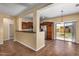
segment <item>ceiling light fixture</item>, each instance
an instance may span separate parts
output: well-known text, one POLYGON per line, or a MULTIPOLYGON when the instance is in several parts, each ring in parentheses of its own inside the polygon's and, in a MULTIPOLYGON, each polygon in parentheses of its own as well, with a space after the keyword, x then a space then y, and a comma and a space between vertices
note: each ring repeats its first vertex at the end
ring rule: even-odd
POLYGON ((65 21, 63 19, 63 10, 61 10, 61 22, 65 21))
POLYGON ((79 6, 79 4, 74 5, 77 7, 79 6))

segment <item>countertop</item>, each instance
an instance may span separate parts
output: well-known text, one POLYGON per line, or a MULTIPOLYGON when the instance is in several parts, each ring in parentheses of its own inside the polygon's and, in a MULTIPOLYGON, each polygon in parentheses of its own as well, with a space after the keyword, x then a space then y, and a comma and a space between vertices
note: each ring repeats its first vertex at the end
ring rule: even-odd
POLYGON ((29 31, 15 31, 18 32, 22 32, 31 33, 35 33, 37 32, 29 31))

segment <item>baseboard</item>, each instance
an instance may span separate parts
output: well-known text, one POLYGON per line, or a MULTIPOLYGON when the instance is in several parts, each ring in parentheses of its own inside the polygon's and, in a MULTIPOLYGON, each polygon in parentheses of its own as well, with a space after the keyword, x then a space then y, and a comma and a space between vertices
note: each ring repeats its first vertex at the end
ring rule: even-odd
POLYGON ((17 41, 15 38, 13 41, 17 41))
POLYGON ((17 40, 16 41, 18 42, 31 49, 34 51, 37 51, 35 49, 28 45, 24 43, 17 40))
POLYGON ((79 42, 74 42, 78 44, 79 44, 79 42))
POLYGON ((4 42, 0 42, 0 45, 4 44, 2 43, 4 42))
POLYGON ((43 48, 44 47, 46 46, 44 45, 39 48, 40 49, 35 49, 32 47, 24 43, 17 40, 16 41, 18 42, 31 49, 34 51, 37 51, 43 48))
POLYGON ((44 45, 40 47, 41 48, 34 50, 37 51, 38 51, 44 47, 45 47, 45 43, 44 45))
POLYGON ((10 39, 4 39, 4 41, 8 40, 10 39))
POLYGON ((3 43, 0 43, 1 46, 3 43))

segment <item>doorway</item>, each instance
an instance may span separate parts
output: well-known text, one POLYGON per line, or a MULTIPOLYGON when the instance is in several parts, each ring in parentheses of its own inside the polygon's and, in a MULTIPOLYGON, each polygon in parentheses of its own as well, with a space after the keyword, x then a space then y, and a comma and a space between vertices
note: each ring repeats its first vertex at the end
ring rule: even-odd
POLYGON ((3 19, 4 29, 4 41, 12 39, 14 39, 14 20, 11 18, 5 18, 3 19))
POLYGON ((76 34, 75 30, 76 32, 75 26, 76 28, 75 22, 59 22, 61 23, 56 23, 55 26, 55 39, 67 41, 75 42, 75 32, 76 34))
POLYGON ((14 29, 13 24, 9 24, 9 41, 10 39, 13 40, 14 38, 14 29))

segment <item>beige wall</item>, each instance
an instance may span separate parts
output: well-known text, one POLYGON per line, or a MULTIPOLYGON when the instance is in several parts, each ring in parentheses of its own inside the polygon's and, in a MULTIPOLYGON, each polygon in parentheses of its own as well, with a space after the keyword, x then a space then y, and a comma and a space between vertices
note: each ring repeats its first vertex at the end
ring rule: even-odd
POLYGON ((12 17, 5 14, 0 14, 0 43, 2 44, 5 39, 7 39, 7 29, 5 25, 7 24, 4 22, 4 18, 10 17, 8 18, 12 17), (6 31, 6 32, 5 33, 5 31, 6 31))
POLYGON ((38 50, 44 47, 45 45, 45 32, 43 30, 41 33, 40 28, 40 11, 38 11, 40 10, 36 11, 36 24, 35 22, 36 27, 35 25, 36 31, 36 49, 38 50))
POLYGON ((8 30, 8 24, 9 20, 7 18, 3 18, 3 23, 4 31, 3 29, 4 33, 4 41, 7 40, 8 40, 9 33, 8 32, 9 28, 8 30))
MULTIPOLYGON (((75 20, 79 21, 79 14, 71 14, 73 15, 68 15, 63 17, 64 20, 62 21, 70 21, 75 20)), ((57 18, 52 18, 42 21, 42 22, 46 21, 44 22, 61 22, 62 20, 62 18, 60 17, 55 17, 57 18)))
POLYGON ((3 29, 4 35, 3 33, 4 37, 4 41, 7 40, 11 39, 10 38, 10 26, 9 28, 10 24, 14 23, 12 22, 12 18, 10 18, 4 17, 3 20, 3 29))
POLYGON ((14 41, 16 41, 16 32, 18 29, 18 22, 17 24, 18 17, 14 17, 13 21, 14 19, 14 41))
POLYGON ((34 12, 33 17, 33 28, 35 33, 30 33, 24 32, 26 33, 20 32, 16 32, 17 29, 18 31, 19 26, 21 29, 21 25, 17 22, 22 22, 20 20, 22 19, 18 20, 20 18, 18 17, 14 18, 17 19, 13 21, 15 21, 15 30, 14 28, 15 34, 15 41, 17 41, 32 49, 35 51, 37 51, 45 46, 45 35, 44 37, 45 33, 44 32, 40 32, 39 28, 40 30, 40 24, 39 13, 38 15, 36 10, 32 11, 34 12))
POLYGON ((3 21, 1 17, 0 20, 0 44, 3 44, 3 21))
POLYGON ((63 22, 68 21, 74 21, 75 19, 76 23, 76 42, 79 42, 79 13, 75 14, 69 15, 63 17, 63 21, 62 19, 61 21, 62 18, 60 17, 53 18, 42 21, 40 22, 60 22, 65 21, 63 22))
POLYGON ((33 20, 31 19, 23 19, 22 22, 33 22, 33 20))
POLYGON ((16 41, 17 41, 26 46, 34 50, 36 50, 36 33, 32 33, 22 32, 16 32, 16 41))
POLYGON ((18 26, 17 30, 22 30, 22 18, 19 17, 17 20, 17 28, 18 26))
POLYGON ((45 45, 45 32, 40 32, 36 34, 36 47, 37 51, 44 47, 45 45))
POLYGON ((22 32, 18 31, 20 32, 16 32, 16 40, 14 40, 24 45, 29 48, 30 48, 35 51, 37 51, 44 47, 45 45, 45 39, 44 41, 45 37, 44 34, 45 36, 45 32, 33 33, 22 32))

